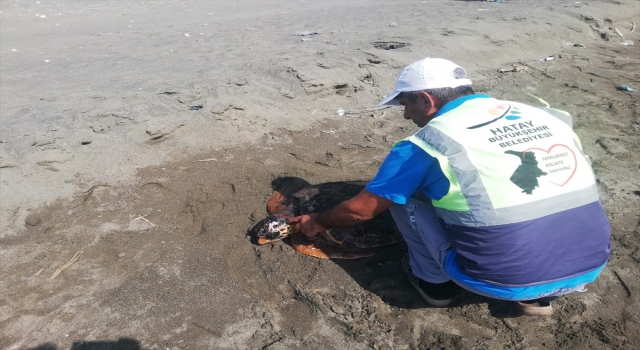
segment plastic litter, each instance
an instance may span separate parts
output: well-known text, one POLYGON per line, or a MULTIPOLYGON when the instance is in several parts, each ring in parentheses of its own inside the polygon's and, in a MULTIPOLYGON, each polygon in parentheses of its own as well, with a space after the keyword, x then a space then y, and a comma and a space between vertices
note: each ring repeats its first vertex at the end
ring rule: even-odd
POLYGON ((620 43, 620 44, 625 46, 629 46, 634 45, 633 41, 630 40, 626 40, 620 43))
POLYGON ((623 85, 618 87, 618 90, 623 91, 632 92, 636 91, 636 90, 626 85, 623 85))
POLYGON ((345 112, 345 110, 341 108, 340 107, 337 111, 337 113, 339 116, 343 116, 345 112))

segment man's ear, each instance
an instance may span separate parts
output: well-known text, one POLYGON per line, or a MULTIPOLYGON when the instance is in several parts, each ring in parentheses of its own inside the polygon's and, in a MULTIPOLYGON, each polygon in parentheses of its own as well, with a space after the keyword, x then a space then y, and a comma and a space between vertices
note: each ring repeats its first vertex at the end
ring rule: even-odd
POLYGON ((427 106, 427 111, 429 114, 434 113, 438 110, 437 103, 437 99, 433 96, 424 91, 419 91, 417 95, 418 95, 418 97, 425 101, 425 105, 427 106))
POLYGON ((418 97, 424 100, 426 105, 429 107, 427 108, 435 107, 436 105, 436 98, 424 91, 418 91, 417 96, 418 94, 418 97))

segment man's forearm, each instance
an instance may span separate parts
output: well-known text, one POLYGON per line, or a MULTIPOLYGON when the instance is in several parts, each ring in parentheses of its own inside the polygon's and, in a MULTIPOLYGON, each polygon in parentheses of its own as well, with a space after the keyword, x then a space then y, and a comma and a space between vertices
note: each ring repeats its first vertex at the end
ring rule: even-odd
POLYGON ((353 208, 350 207, 349 201, 346 201, 333 208, 318 214, 316 218, 317 223, 326 228, 343 227, 347 227, 356 225, 362 222, 373 218, 373 216, 354 212, 353 208))
POLYGON ((365 189, 354 197, 341 203, 337 206, 331 209, 317 215, 316 219, 316 223, 326 228, 341 227, 347 227, 356 225, 364 221, 370 220, 383 211, 389 208, 394 202, 369 192, 365 189))

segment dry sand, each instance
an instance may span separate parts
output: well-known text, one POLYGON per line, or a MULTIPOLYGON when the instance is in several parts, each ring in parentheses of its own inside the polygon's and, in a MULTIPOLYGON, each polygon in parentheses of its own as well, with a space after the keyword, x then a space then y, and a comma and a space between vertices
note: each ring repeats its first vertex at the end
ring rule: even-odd
POLYGON ((630 21, 640 23, 640 1, 509 1, 501 3, 454 1, 287 1, 283 0, 211 1, 32 1, 4 0, 0 6, 0 349, 135 349, 297 349, 528 349, 559 348, 575 349, 640 348, 640 94, 616 89, 620 84, 640 89, 640 29, 630 33, 630 21), (509 304, 462 292, 453 308, 428 309, 401 274, 399 261, 407 248, 402 244, 380 250, 375 257, 353 261, 326 261, 299 255, 285 242, 255 247, 245 232, 263 216, 273 180, 294 176, 312 182, 371 179, 393 143, 417 130, 395 108, 340 117, 335 111, 368 109, 390 91, 402 66, 427 56, 450 58, 468 69, 477 90, 501 98, 537 104, 529 92, 574 115, 575 128, 594 164, 603 202, 613 227, 611 262, 588 292, 559 298, 553 318, 518 318, 509 304), (538 69, 501 73, 521 59, 538 69), (294 36, 301 31, 320 32, 309 36, 294 36))

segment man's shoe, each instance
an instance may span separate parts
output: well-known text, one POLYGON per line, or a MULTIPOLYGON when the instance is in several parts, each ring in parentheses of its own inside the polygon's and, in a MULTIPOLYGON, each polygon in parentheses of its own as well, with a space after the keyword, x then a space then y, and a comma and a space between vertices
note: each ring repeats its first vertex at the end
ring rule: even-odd
POLYGON ((453 300, 453 295, 455 294, 456 286, 454 282, 450 281, 438 284, 425 281, 417 277, 412 272, 409 263, 409 256, 405 255, 402 261, 402 269, 411 284, 423 299, 432 307, 447 307, 453 300))
POLYGON ((529 301, 521 301, 515 302, 518 308, 524 315, 531 316, 549 316, 553 314, 553 309, 550 302, 546 302, 537 300, 533 300, 529 301))

